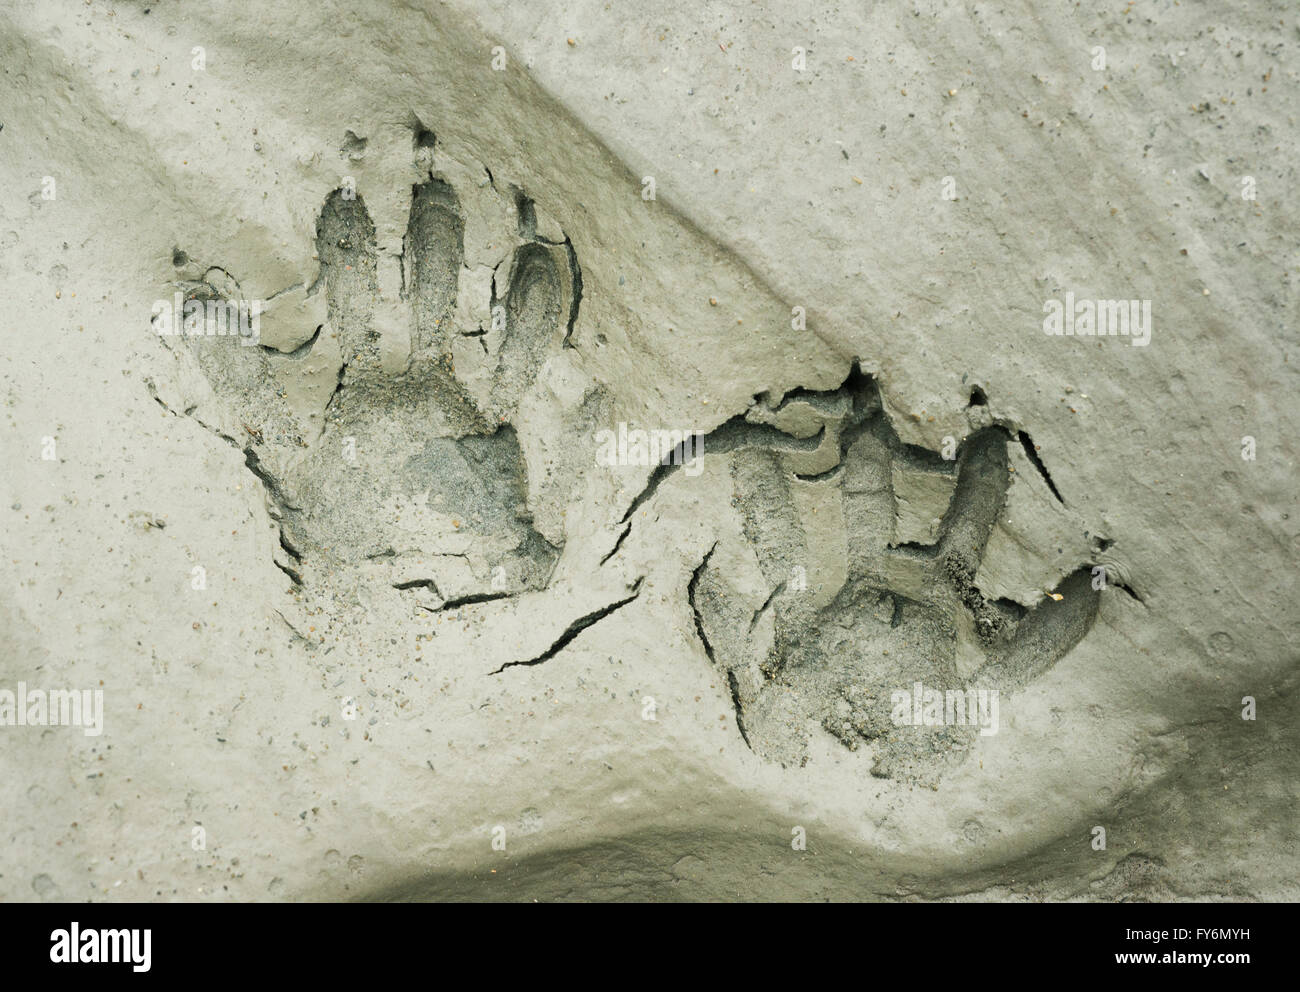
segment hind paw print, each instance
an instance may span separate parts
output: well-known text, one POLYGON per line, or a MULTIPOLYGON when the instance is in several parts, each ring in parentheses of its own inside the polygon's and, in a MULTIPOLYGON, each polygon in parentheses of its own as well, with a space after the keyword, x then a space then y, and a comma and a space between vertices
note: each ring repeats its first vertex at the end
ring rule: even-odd
MULTIPOLYGON (((1085 636, 1094 621, 1099 599, 1086 543, 1074 549, 1075 561, 1057 571, 1057 585, 1028 607, 1008 597, 992 598, 981 590, 983 572, 991 539, 1006 520, 1015 435, 992 422, 972 430, 951 458, 901 442, 882 406, 876 382, 855 369, 840 390, 824 393, 797 392, 774 404, 756 406, 745 420, 718 428, 724 439, 761 424, 774 431, 748 445, 721 444, 730 461, 738 524, 734 533, 719 538, 691 575, 687 591, 699 638, 730 687, 739 729, 752 751, 788 766, 806 762, 812 737, 823 731, 852 751, 869 747, 876 776, 931 782, 968 751, 977 733, 997 732, 993 690, 1005 698, 1045 672, 1085 636), (971 688, 987 694, 966 699, 971 688)), ((710 436, 703 450, 718 452, 710 436)))

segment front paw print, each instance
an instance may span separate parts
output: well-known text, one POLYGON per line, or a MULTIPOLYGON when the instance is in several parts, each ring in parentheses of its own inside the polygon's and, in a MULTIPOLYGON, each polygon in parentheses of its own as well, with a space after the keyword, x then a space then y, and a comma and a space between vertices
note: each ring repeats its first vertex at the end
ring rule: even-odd
MULTIPOLYGON (((513 421, 546 360, 563 348, 580 300, 581 276, 573 246, 518 189, 499 190, 485 180, 465 207, 451 183, 432 169, 431 136, 415 148, 424 174, 411 188, 404 236, 384 240, 367 209, 364 191, 345 186, 328 196, 316 221, 318 276, 310 286, 292 287, 294 325, 286 339, 276 319, 279 300, 270 300, 271 341, 244 348, 225 338, 171 337, 191 350, 216 393, 231 406, 247 434, 231 438, 266 487, 281 531, 279 566, 299 585, 369 562, 386 564, 393 584, 431 611, 545 587, 558 558, 563 537, 539 532, 529 512, 527 469, 513 421), (496 250, 495 265, 467 259, 468 234, 496 250)), ((181 288, 200 298, 235 298, 240 287, 227 273, 212 268, 181 288)))

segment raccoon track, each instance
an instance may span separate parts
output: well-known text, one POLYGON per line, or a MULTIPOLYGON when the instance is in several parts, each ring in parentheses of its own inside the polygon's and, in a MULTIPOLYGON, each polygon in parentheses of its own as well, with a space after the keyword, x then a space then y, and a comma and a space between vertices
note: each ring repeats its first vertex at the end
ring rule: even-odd
MULTIPOLYGON (((309 293, 323 293, 327 318, 303 344, 285 355, 268 348, 238 347, 229 338, 173 337, 189 349, 215 392, 253 437, 245 462, 276 504, 273 512, 291 556, 278 564, 297 584, 310 587, 314 576, 345 566, 380 560, 385 548, 402 547, 445 561, 470 549, 479 559, 475 583, 434 576, 427 587, 445 591, 451 604, 479 602, 546 586, 561 550, 535 529, 528 507, 528 474, 512 418, 548 356, 563 347, 577 309, 577 259, 569 240, 552 245, 535 236, 536 220, 525 222, 500 273, 509 275, 503 333, 482 336, 482 379, 490 388, 475 391, 455 369, 454 346, 476 327, 457 327, 459 298, 473 282, 465 282, 465 211, 453 185, 432 175, 411 187, 409 212, 399 258, 384 259, 364 197, 351 188, 335 190, 324 200, 317 219, 315 247, 321 270, 309 293), (376 316, 376 300, 390 313, 407 314, 409 334, 404 365, 376 316), (396 263, 400 276, 400 300, 383 298, 381 268, 396 263), (288 396, 313 374, 322 381, 304 402, 291 403, 288 396), (483 573, 504 568, 507 592, 483 573)), ((427 156, 435 137, 416 121, 411 154, 427 156)), ((193 296, 220 296, 222 287, 205 284, 186 287, 193 296)), ((498 303, 494 295, 474 304, 483 311, 498 303)), ((415 588, 399 580, 391 588, 415 588)))
POLYGON ((768 411, 800 402, 824 414, 824 432, 840 453, 832 469, 811 473, 795 471, 787 438, 776 446, 732 446, 731 474, 744 542, 724 554, 725 542, 717 544, 692 575, 688 597, 698 633, 713 664, 725 673, 746 744, 762 757, 795 768, 807 760, 810 725, 819 726, 851 751, 868 745, 874 753, 873 775, 933 783, 970 748, 978 728, 971 726, 918 727, 893 725, 891 694, 919 682, 932 689, 996 688, 1005 697, 1042 675, 1086 635, 1095 619, 1100 594, 1091 588, 1089 565, 1078 567, 1035 609, 985 598, 974 581, 1004 507, 1010 483, 1007 444, 1021 439, 999 426, 980 428, 964 440, 955 463, 901 441, 881 406, 876 382, 855 367, 839 390, 819 393, 796 389, 768 411), (843 513, 847 577, 829 601, 815 607, 811 591, 801 591, 792 579, 813 556, 794 499, 796 489, 843 513), (759 607, 740 609, 735 574, 747 561, 769 592, 759 607), (913 504, 930 505, 935 505, 938 524, 919 534, 903 529, 923 525, 913 504))

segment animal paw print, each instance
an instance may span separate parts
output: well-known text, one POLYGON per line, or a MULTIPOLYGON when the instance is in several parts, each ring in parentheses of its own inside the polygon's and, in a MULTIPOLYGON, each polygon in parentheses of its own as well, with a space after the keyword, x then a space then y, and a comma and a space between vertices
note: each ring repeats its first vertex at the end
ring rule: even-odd
POLYGON ((984 595, 977 578, 991 535, 1003 514, 1011 476, 1008 448, 1016 436, 991 422, 966 436, 954 459, 901 442, 883 408, 876 382, 856 369, 840 389, 829 392, 798 391, 726 424, 705 440, 705 452, 729 451, 738 528, 713 545, 690 577, 688 593, 699 637, 730 688, 740 732, 755 753, 788 766, 806 763, 812 738, 822 730, 851 750, 870 747, 876 776, 931 782, 966 753, 980 729, 993 729, 986 695, 983 710, 946 706, 948 690, 998 690, 1003 698, 1048 670, 1089 631, 1099 602, 1089 562, 1079 562, 1036 607, 984 595), (920 727, 911 723, 924 703, 920 727), (911 699, 919 682, 921 699, 911 699))
MULTIPOLYGON (((432 169, 432 135, 421 130, 413 153, 427 168, 410 190, 409 215, 401 244, 381 244, 362 192, 345 185, 326 198, 316 222, 319 275, 312 284, 285 290, 288 306, 273 298, 260 347, 239 347, 227 338, 181 337, 206 377, 244 430, 222 435, 243 450, 248 467, 265 483, 281 533, 277 564, 298 584, 370 561, 392 565, 393 583, 431 611, 544 587, 558 558, 562 536, 539 533, 527 508, 528 476, 514 422, 546 359, 565 346, 581 297, 581 276, 573 246, 522 192, 483 181, 471 201, 495 220, 474 219, 451 184, 432 169), (494 245, 506 245, 496 266, 467 263, 466 218, 479 221, 479 232, 504 219, 490 234, 494 245), (295 322, 286 335, 284 313, 295 322)), ((221 268, 209 268, 202 278, 180 286, 191 298, 239 298, 239 283, 221 268)))

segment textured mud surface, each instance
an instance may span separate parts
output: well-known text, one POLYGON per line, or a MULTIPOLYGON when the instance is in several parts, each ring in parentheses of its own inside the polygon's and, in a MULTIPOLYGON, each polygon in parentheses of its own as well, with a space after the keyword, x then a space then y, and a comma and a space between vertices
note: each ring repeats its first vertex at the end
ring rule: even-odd
POLYGON ((1282 4, 1222 15, 1172 4, 1098 10, 880 4, 861 11, 676 5, 450 3, 231 7, 61 2, 0 6, 0 277, 6 302, 0 380, 5 406, 0 688, 103 689, 103 730, 3 725, 1 898, 22 899, 1296 899, 1296 462, 1295 27, 1282 4), (1066 296, 1151 301, 1151 341, 1044 334, 1044 305, 1066 296), (170 301, 262 306, 258 339, 162 333, 170 301))

